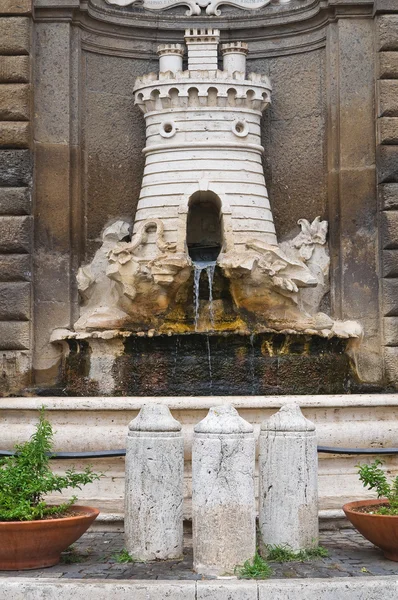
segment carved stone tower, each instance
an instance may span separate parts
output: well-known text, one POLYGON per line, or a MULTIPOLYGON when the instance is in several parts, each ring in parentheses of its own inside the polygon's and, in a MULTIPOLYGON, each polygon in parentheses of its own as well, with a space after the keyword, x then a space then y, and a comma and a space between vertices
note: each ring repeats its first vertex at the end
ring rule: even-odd
MULTIPOLYGON (((199 256, 216 259, 220 252, 229 253, 235 250, 244 250, 248 241, 254 238, 272 246, 278 245, 262 168, 260 130, 261 113, 270 104, 271 86, 267 76, 253 73, 246 77, 247 44, 238 42, 222 44, 223 70, 218 69, 219 30, 214 29, 188 29, 185 33, 185 40, 188 50, 188 70, 183 71, 183 45, 169 44, 159 46, 160 74, 151 73, 138 79, 134 88, 135 102, 145 114, 146 124, 145 170, 134 225, 134 236, 148 219, 160 219, 164 227, 164 237, 166 241, 176 245, 177 252, 188 252, 193 259, 199 256)), ((155 250, 155 240, 148 239, 145 255, 149 257, 155 250)))

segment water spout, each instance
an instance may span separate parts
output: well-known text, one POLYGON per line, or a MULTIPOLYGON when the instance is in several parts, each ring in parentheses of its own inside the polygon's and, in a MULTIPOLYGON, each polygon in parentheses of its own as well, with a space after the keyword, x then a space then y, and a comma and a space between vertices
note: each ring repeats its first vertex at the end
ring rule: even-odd
POLYGON ((201 271, 206 270, 209 288, 209 312, 211 325, 214 326, 213 297, 213 283, 216 261, 193 261, 194 273, 194 309, 195 317, 194 321, 195 325, 195 332, 197 329, 199 318, 199 303, 200 283, 201 271))

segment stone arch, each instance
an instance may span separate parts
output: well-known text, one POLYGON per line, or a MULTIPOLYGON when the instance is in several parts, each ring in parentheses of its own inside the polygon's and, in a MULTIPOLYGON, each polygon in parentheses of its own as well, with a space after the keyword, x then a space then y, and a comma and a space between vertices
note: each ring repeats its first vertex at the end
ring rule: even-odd
POLYGON ((224 233, 222 209, 222 203, 220 198, 217 194, 209 190, 203 191, 199 190, 192 194, 188 201, 188 210, 186 226, 186 241, 188 253, 193 260, 215 261, 223 248, 224 242, 224 233))

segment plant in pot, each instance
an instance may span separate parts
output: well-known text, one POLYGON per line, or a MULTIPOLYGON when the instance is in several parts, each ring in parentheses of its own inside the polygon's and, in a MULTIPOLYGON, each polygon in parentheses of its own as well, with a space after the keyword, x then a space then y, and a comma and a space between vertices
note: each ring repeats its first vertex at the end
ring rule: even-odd
POLYGON ((71 467, 63 476, 53 473, 49 465, 52 447, 53 433, 51 425, 45 417, 43 408, 36 429, 30 440, 15 447, 15 453, 0 460, 0 570, 14 570, 39 568, 53 565, 59 562, 61 553, 84 533, 99 514, 99 510, 89 507, 75 505, 76 497, 58 505, 48 504, 44 498, 47 494, 69 488, 78 488, 99 479, 100 475, 96 474, 88 467, 82 472, 78 473, 71 467))
POLYGON ((394 561, 398 561, 398 476, 389 483, 386 476, 381 467, 382 461, 377 459, 370 465, 364 464, 358 466, 359 477, 366 489, 376 489, 378 499, 365 500, 347 503, 343 507, 346 517, 363 536, 383 551, 385 557, 394 561))

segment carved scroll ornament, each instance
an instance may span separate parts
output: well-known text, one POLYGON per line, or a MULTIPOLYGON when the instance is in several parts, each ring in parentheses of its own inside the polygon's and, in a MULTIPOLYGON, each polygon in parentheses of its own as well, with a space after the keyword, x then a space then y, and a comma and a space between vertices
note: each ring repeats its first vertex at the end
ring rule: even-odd
POLYGON ((220 16, 221 12, 218 7, 221 5, 228 5, 240 8, 244 10, 254 10, 259 9, 269 4, 272 0, 106 0, 107 4, 123 7, 138 4, 148 10, 152 10, 156 11, 165 10, 176 6, 183 5, 188 6, 187 16, 198 15, 202 13, 202 9, 205 9, 206 14, 220 16))

